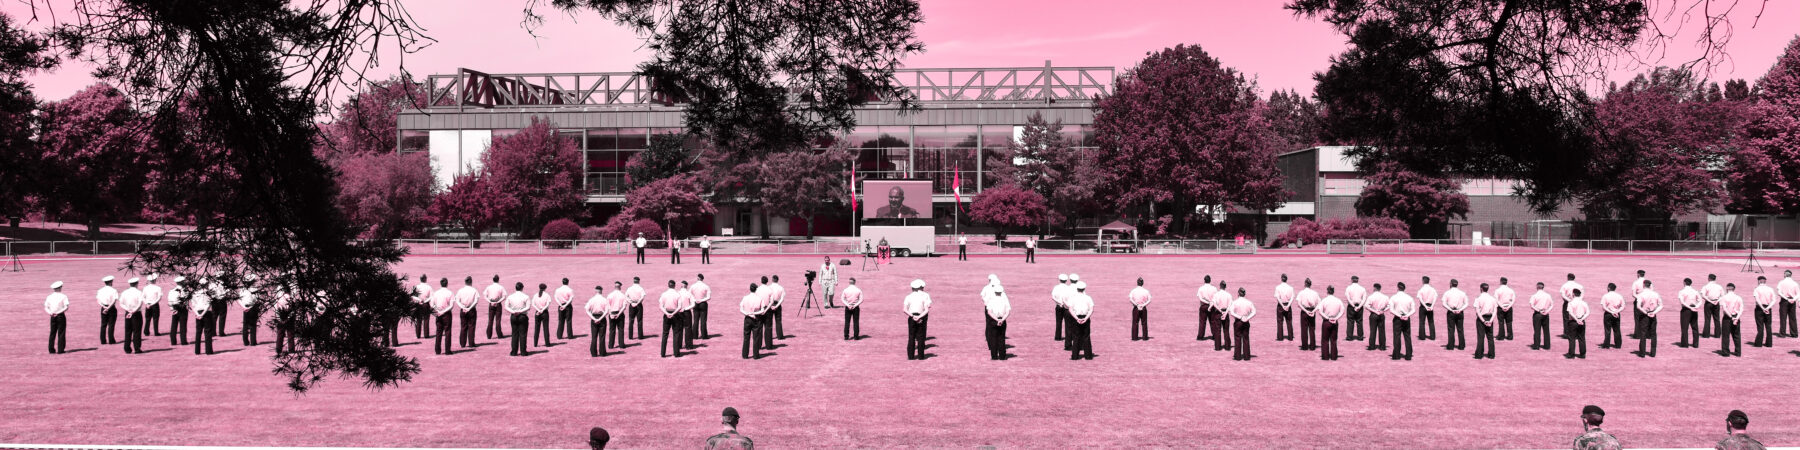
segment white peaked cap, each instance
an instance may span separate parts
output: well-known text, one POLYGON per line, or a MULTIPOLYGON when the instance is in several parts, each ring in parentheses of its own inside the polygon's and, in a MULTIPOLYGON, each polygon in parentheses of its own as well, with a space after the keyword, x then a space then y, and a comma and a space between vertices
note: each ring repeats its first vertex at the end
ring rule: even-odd
POLYGON ((925 282, 921 279, 916 279, 911 282, 911 287, 914 289, 921 289, 925 287, 925 282))
POLYGON ((1079 282, 1080 278, 1078 274, 1071 273, 1069 276, 1070 281, 1074 281, 1079 282))
POLYGON ((104 283, 113 281, 116 277, 109 275, 104 277, 101 281, 104 283))
POLYGON ((173 281, 177 283, 178 283, 182 282, 186 280, 185 276, 176 276, 173 281))
POLYGON ((1084 282, 1078 282, 1076 283, 1075 283, 1074 287, 1079 290, 1085 290, 1087 286, 1084 282))
POLYGON ((53 289, 59 289, 65 284, 61 281, 56 281, 51 284, 50 288, 53 289))
POLYGON ((1059 281, 1069 281, 1069 276, 1066 274, 1059 274, 1058 277, 1059 281))
POLYGON ((139 283, 140 279, 135 277, 128 279, 127 282, 129 284, 135 284, 139 283))
POLYGON ((150 274, 145 277, 146 282, 147 281, 153 281, 157 280, 158 276, 157 274, 150 274))

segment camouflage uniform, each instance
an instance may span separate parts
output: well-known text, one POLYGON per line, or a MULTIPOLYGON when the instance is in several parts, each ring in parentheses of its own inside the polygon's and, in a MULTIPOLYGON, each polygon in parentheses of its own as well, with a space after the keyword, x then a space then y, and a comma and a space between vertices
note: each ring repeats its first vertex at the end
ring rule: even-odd
POLYGON ((716 449, 721 450, 752 450, 755 446, 750 438, 743 436, 732 430, 715 435, 706 440, 706 444, 704 448, 710 450, 716 449))
POLYGON ((1716 450, 1765 450, 1765 447, 1758 441, 1745 434, 1734 433, 1729 437, 1718 442, 1715 447, 1716 450))
POLYGON ((1573 450, 1619 450, 1623 448, 1615 437, 1605 432, 1600 427, 1593 427, 1573 441, 1573 450))

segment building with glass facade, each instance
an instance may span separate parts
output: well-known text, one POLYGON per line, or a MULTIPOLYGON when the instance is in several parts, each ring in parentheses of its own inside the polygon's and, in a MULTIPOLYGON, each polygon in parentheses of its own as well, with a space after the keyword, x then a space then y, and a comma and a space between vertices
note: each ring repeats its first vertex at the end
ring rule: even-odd
MULTIPOLYGON (((986 160, 1015 138, 1031 115, 1040 114, 1049 122, 1062 121, 1064 134, 1082 147, 1093 146, 1091 126, 1094 100, 1110 91, 1115 71, 1109 67, 1055 67, 1047 63, 1044 67, 1018 68, 903 69, 895 78, 912 93, 922 108, 905 112, 888 99, 875 99, 854 111, 857 128, 839 138, 840 144, 857 151, 856 172, 858 179, 932 179, 937 222, 947 230, 951 225, 952 181, 960 169, 964 182, 962 201, 969 202, 993 182, 986 160)), ((490 141, 530 125, 534 118, 547 121, 579 146, 585 169, 584 186, 591 209, 589 223, 598 224, 617 212, 625 194, 625 162, 647 147, 651 135, 683 131, 682 105, 668 102, 649 89, 653 81, 637 73, 579 73, 489 74, 464 69, 454 74, 428 76, 429 107, 401 112, 398 119, 401 152, 429 152, 440 184, 447 187, 457 174, 476 168, 490 141)), ((761 224, 753 207, 720 203, 717 217, 691 231, 697 234, 761 234, 761 224)), ((852 221, 847 205, 840 213, 818 218, 817 235, 849 234, 852 221)), ((807 231, 802 221, 770 217, 770 235, 804 235, 807 231)))

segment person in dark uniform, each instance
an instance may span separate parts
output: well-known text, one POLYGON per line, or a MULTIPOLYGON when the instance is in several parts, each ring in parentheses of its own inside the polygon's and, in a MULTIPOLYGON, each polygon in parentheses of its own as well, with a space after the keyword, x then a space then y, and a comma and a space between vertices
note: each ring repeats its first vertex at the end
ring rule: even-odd
POLYGON ((708 438, 704 448, 708 450, 752 450, 754 445, 752 440, 738 433, 737 428, 739 421, 738 411, 731 407, 726 407, 723 412, 723 418, 722 422, 725 428, 723 432, 708 438))
POLYGON ((45 310, 49 317, 50 323, 48 339, 48 353, 53 354, 63 354, 66 350, 66 312, 70 303, 66 295, 62 293, 63 281, 56 281, 51 285, 52 293, 46 297, 45 310))
POLYGON ((1573 441, 1573 448, 1577 450, 1616 450, 1622 448, 1617 439, 1600 428, 1604 420, 1605 413, 1600 407, 1593 405, 1588 405, 1583 408, 1581 417, 1584 433, 1573 441))

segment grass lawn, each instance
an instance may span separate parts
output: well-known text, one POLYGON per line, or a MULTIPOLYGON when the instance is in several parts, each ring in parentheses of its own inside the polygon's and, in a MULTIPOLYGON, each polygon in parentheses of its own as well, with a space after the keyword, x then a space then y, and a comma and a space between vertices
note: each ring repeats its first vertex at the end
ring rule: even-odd
MULTIPOLYGON (((1564 448, 1580 432, 1576 415, 1584 404, 1602 405, 1609 413, 1606 426, 1629 447, 1709 447, 1722 436, 1722 419, 1731 408, 1749 412, 1752 433, 1768 445, 1800 445, 1800 411, 1791 408, 1800 342, 1778 339, 1774 349, 1745 347, 1743 358, 1719 358, 1715 339, 1701 349, 1678 349, 1675 309, 1663 315, 1661 356, 1642 360, 1623 350, 1602 350, 1598 315, 1589 325, 1589 360, 1565 360, 1557 351, 1529 351, 1529 310, 1516 317, 1517 341, 1501 341, 1497 360, 1472 360, 1472 351, 1447 351, 1440 341, 1417 341, 1414 361, 1393 361, 1358 342, 1342 343, 1343 360, 1328 362, 1274 338, 1275 307, 1270 295, 1280 273, 1342 288, 1351 274, 1388 286, 1429 274, 1440 291, 1455 277, 1467 288, 1508 275, 1524 301, 1536 280, 1559 286, 1565 272, 1575 271, 1595 304, 1607 281, 1625 287, 1644 268, 1672 306, 1681 278, 1717 273, 1747 297, 1755 275, 1738 273, 1738 259, 1604 256, 1040 256, 1039 264, 1023 266, 1021 257, 911 258, 869 273, 847 265, 842 278, 856 277, 866 293, 862 341, 841 341, 841 309, 806 319, 798 316, 804 269, 816 269, 821 258, 808 256, 721 256, 703 267, 694 253, 684 265, 632 265, 630 256, 419 256, 404 262, 399 272, 452 278, 552 284, 566 275, 580 288, 642 276, 654 299, 664 281, 704 272, 716 291, 707 346, 682 359, 659 359, 656 340, 640 341, 620 356, 588 358, 585 337, 525 358, 510 358, 501 339, 449 356, 438 356, 404 328, 402 353, 419 359, 423 371, 401 387, 373 392, 351 380, 329 382, 304 396, 293 395, 270 372, 270 345, 241 349, 236 306, 215 357, 194 356, 190 346, 169 350, 167 337, 147 337, 143 355, 124 355, 116 345, 96 346, 99 318, 91 293, 121 260, 30 261, 24 273, 0 273, 0 403, 0 443, 582 448, 588 426, 605 426, 621 448, 692 448, 718 430, 718 411, 731 405, 743 413, 742 432, 768 447, 1077 447, 1564 448), (1196 291, 1203 273, 1249 291, 1259 308, 1253 329, 1255 360, 1241 363, 1195 339, 1196 291), (733 307, 754 276, 781 274, 790 293, 785 345, 763 361, 739 360, 741 319, 733 307), (1052 336, 1050 288, 1060 272, 1079 272, 1097 302, 1094 361, 1071 361, 1052 336), (1012 361, 987 361, 978 292, 990 272, 999 275, 1013 299, 1012 361), (930 360, 906 361, 901 299, 913 278, 925 279, 934 298, 930 360), (69 355, 45 355, 42 298, 55 279, 70 284, 69 355), (1131 342, 1125 294, 1140 275, 1156 297, 1150 316, 1153 341, 1131 342)), ((1800 261, 1768 257, 1771 279, 1800 261)), ((1744 341, 1756 332, 1747 312, 1744 341)))

